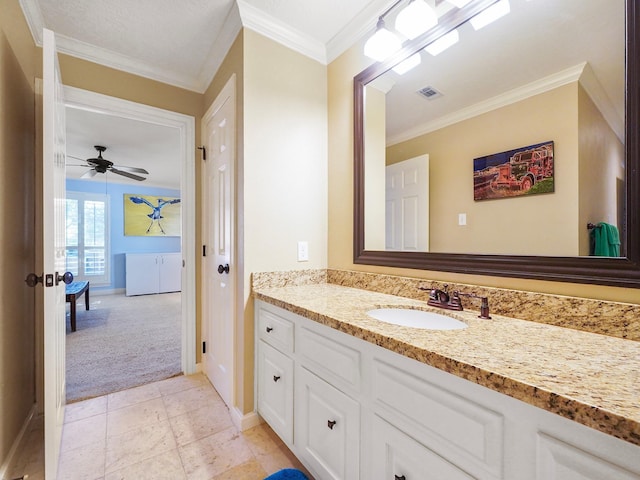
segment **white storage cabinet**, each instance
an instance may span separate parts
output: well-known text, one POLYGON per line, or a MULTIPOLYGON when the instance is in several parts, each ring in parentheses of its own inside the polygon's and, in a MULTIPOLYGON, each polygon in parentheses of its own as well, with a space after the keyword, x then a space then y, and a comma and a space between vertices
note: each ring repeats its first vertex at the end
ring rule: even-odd
POLYGON ((126 296, 174 292, 181 291, 182 258, 181 253, 149 253, 137 254, 126 254, 126 296))
POLYGON ((640 447, 392 352, 261 301, 256 301, 257 399, 258 411, 317 480, 613 480, 640 480, 640 447))

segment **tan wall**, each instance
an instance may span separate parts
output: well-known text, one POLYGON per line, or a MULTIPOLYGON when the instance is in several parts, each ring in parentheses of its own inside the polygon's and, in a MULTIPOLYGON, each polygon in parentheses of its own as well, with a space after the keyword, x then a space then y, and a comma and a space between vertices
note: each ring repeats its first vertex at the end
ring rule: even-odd
POLYGON ((326 67, 246 28, 244 34, 244 210, 240 220, 244 227, 244 268, 245 336, 244 401, 241 405, 245 413, 253 409, 253 303, 250 299, 250 272, 282 270, 327 268, 327 100, 326 67), (296 249, 298 240, 309 241, 309 262, 297 262, 296 249))
POLYGON ((35 270, 34 242, 35 230, 35 132, 34 55, 35 49, 17 0, 0 0, 0 95, 0 205, 0 267, 4 273, 0 278, 0 467, 6 461, 7 455, 35 401, 35 295, 35 290, 27 287, 23 281, 27 274, 35 270))
POLYGON ((524 100, 389 147, 387 151, 387 162, 391 164, 424 154, 430 154, 430 252, 463 253, 578 256, 578 204, 574 200, 578 194, 578 123, 577 82, 524 100), (473 158, 539 143, 554 140, 555 158, 555 193, 513 198, 475 201, 473 194, 473 158), (458 226, 458 213, 467 213, 467 226, 458 226))
POLYGON ((620 227, 617 223, 617 179, 624 179, 624 159, 625 151, 622 143, 608 125, 602 115, 588 95, 581 86, 579 90, 579 148, 580 160, 579 183, 579 211, 580 255, 589 255, 589 232, 586 227, 587 223, 605 222, 620 227))
POLYGON ((344 207, 353 203, 353 77, 370 64, 363 58, 361 45, 356 44, 328 66, 329 110, 329 233, 329 268, 386 273, 445 281, 509 288, 538 292, 544 292, 590 298, 639 303, 638 291, 634 289, 508 278, 440 272, 358 265, 353 263, 353 215, 351 209, 344 207))

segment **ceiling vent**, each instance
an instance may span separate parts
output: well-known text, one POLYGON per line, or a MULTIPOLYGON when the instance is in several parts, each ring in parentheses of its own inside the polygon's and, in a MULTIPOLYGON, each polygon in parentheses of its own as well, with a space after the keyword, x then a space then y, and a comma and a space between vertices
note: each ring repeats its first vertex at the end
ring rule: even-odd
POLYGON ((421 95, 430 100, 432 100, 443 96, 443 94, 431 86, 427 86, 417 91, 417 93, 421 95))

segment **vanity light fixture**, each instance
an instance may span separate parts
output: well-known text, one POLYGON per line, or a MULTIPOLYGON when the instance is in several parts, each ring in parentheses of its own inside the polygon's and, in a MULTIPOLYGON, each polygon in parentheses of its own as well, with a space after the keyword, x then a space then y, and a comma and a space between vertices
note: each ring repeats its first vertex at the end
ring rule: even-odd
POLYGON ((409 71, 421 63, 421 57, 419 52, 418 52, 400 63, 393 68, 393 71, 401 75, 409 71))
POLYGON ((367 41, 364 46, 364 54, 368 57, 380 62, 382 62, 392 54, 399 50, 401 46, 401 42, 399 38, 385 27, 384 14, 378 20, 376 31, 367 41))
POLYGON ((500 0, 500 1, 492 5, 471 19, 470 22, 473 27, 476 31, 480 29, 507 14, 510 12, 510 7, 509 0, 500 0))
POLYGON ((423 0, 410 0, 409 4, 397 15, 395 23, 395 29, 410 39, 414 39, 434 26, 438 23, 438 18, 436 12, 423 0))
POLYGON ((458 30, 452 30, 452 31, 444 35, 425 47, 424 50, 433 56, 435 56, 447 49, 459 41, 459 35, 458 30))

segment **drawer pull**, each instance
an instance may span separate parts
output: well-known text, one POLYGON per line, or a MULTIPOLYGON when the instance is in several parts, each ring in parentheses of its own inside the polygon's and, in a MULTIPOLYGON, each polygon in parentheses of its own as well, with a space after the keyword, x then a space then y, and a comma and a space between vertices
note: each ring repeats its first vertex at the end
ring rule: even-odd
POLYGON ((273 330, 273 327, 266 327, 266 332, 269 333, 273 330))
POLYGON ((282 376, 278 376, 274 375, 273 378, 274 382, 277 382, 281 377, 282 376))
POLYGON ((334 426, 336 425, 336 421, 328 420, 327 424, 329 429, 333 430, 334 426))
POLYGON ((399 475, 394 475, 395 479, 396 480, 406 480, 406 477, 404 475, 398 476, 399 475))

